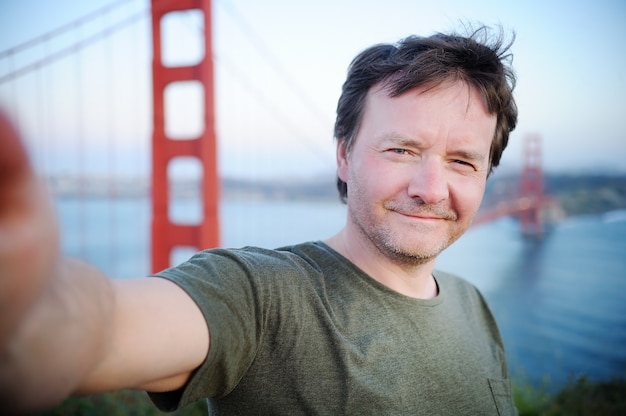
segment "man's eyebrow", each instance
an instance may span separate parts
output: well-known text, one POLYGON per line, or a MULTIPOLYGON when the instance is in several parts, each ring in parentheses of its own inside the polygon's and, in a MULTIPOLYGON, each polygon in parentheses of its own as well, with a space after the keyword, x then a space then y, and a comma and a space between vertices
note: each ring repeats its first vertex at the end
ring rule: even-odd
POLYGON ((467 150, 457 150, 449 153, 449 155, 455 157, 459 157, 460 159, 469 160, 477 162, 482 162, 486 159, 486 155, 480 152, 471 151, 467 150))
POLYGON ((402 135, 397 133, 389 133, 382 137, 384 141, 390 142, 396 145, 404 146, 415 147, 419 146, 420 142, 419 141, 402 135))

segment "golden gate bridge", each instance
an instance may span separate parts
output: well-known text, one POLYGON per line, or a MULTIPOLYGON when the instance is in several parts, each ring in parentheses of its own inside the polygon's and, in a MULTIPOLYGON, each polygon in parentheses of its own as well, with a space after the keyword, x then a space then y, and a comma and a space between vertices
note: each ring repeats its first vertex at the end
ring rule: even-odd
POLYGON ((545 231, 545 224, 557 221, 562 214, 560 206, 554 197, 544 192, 544 182, 541 149, 541 137, 537 134, 529 134, 524 137, 523 150, 523 166, 519 177, 518 188, 514 187, 511 192, 505 193, 506 196, 486 201, 473 222, 474 226, 495 220, 502 217, 517 217, 520 222, 520 231, 526 237, 541 238, 545 231))
MULTIPOLYGON (((91 161, 98 164, 98 153, 107 154, 105 176, 114 176, 116 168, 115 153, 125 147, 126 136, 115 132, 115 125, 124 124, 128 118, 144 120, 131 134, 147 137, 145 149, 152 149, 149 163, 151 199, 151 268, 156 271, 170 266, 172 251, 179 247, 214 247, 220 244, 218 203, 220 198, 217 148, 215 94, 215 55, 213 50, 212 27, 213 6, 211 0, 152 0, 148 10, 133 10, 114 20, 110 17, 129 2, 118 1, 33 39, 0 52, 0 90, 5 105, 27 138, 38 137, 31 145, 37 165, 60 164, 69 170, 67 154, 48 155, 57 147, 49 132, 62 128, 47 116, 54 115, 56 106, 68 106, 68 92, 72 97, 75 142, 78 175, 85 175, 91 161), (201 20, 197 36, 201 41, 202 55, 195 62, 173 65, 163 60, 165 20, 175 13, 200 12, 201 20), (200 217, 196 223, 183 223, 172 219, 172 163, 179 159, 192 160, 199 166, 201 187, 200 217), (146 48, 138 46, 133 56, 116 57, 115 36, 128 31, 126 37, 145 38, 151 52, 151 86, 144 91, 130 90, 121 91, 114 86, 121 77, 114 66, 114 61, 132 61, 134 66, 148 64, 132 60, 143 54, 148 55, 146 48), (168 110, 171 106, 168 96, 172 86, 193 84, 200 92, 196 105, 185 107, 201 125, 190 135, 178 135, 172 132, 168 110), (85 78, 94 76, 86 70, 94 57, 87 50, 103 44, 98 75, 102 77, 101 90, 95 95, 81 91, 85 78), (117 102, 137 100, 137 94, 152 96, 150 109, 139 109, 133 114, 117 114, 117 102), (87 139, 90 123, 94 114, 101 117, 93 122, 104 126, 106 152, 102 152, 87 139), (71 73, 51 74, 58 62, 75 60, 69 67, 71 73), (81 30, 96 19, 109 19, 92 33, 81 34, 81 30), (54 47, 53 42, 73 32, 80 32, 64 46, 54 47), (32 95, 32 104, 24 104, 20 99, 23 94, 32 95), (31 54, 30 60, 19 61, 20 54, 31 54), (49 81, 58 76, 60 86, 52 86, 49 81), (92 150, 97 155, 90 160, 86 155, 92 150), (37 49, 44 50, 40 53, 32 53, 37 49)), ((524 138, 523 162, 518 189, 500 201, 487 201, 474 221, 474 226, 506 216, 519 217, 521 233, 538 238, 543 234, 545 221, 556 208, 556 201, 544 192, 540 136, 529 135, 524 138)), ((104 180, 105 194, 113 196, 120 191, 112 181, 104 180)), ((145 81, 136 76, 134 80, 135 89, 145 81)), ((297 94, 306 102, 305 94, 298 90, 297 94)), ((290 81, 279 67, 283 80, 290 81)), ((293 91, 299 88, 292 83, 290 87, 293 91)), ((312 108, 308 101, 305 106, 312 108)))

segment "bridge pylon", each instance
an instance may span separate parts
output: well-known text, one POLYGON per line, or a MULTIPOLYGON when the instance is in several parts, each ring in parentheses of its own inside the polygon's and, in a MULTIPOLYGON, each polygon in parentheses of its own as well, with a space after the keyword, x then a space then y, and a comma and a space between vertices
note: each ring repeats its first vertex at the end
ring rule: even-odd
POLYGON ((219 246, 218 194, 219 186, 217 166, 214 106, 214 77, 212 49, 211 0, 186 0, 168 1, 152 0, 153 64, 153 112, 154 122, 152 142, 152 245, 151 256, 153 273, 171 266, 172 251, 178 247, 191 247, 197 250, 219 246), (166 66, 162 61, 161 19, 168 13, 199 9, 204 15, 204 55, 198 63, 186 66, 166 66), (170 215, 170 204, 171 200, 168 170, 169 163, 176 157, 192 158, 197 160, 202 168, 201 186, 202 200, 202 218, 198 224, 179 224, 172 221, 170 215), (201 85, 204 93, 203 108, 190 108, 186 110, 202 112, 200 119, 204 121, 203 130, 198 137, 186 138, 169 137, 166 131, 165 89, 173 83, 195 81, 201 85))
POLYGON ((542 208, 544 196, 541 144, 541 139, 539 135, 535 134, 529 134, 524 138, 523 161, 523 167, 520 179, 520 190, 519 201, 520 207, 519 216, 522 234, 526 236, 535 237, 541 236, 543 232, 542 208))

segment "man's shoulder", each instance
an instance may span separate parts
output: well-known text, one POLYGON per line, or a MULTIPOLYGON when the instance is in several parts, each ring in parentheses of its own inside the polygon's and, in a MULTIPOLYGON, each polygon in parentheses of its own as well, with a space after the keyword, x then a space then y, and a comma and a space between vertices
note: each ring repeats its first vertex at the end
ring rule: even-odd
POLYGON ((323 243, 315 242, 311 241, 277 248, 269 248, 257 246, 246 246, 235 248, 213 248, 204 250, 197 253, 190 259, 191 261, 208 262, 221 261, 218 259, 223 259, 227 261, 250 263, 274 263, 289 262, 299 258, 303 259, 324 257, 327 253, 323 243))
POLYGON ((280 252, 288 252, 293 253, 297 255, 305 255, 309 254, 316 255, 330 255, 333 250, 322 241, 307 241, 295 244, 283 246, 275 249, 275 251, 280 252))
POLYGON ((309 241, 293 245, 281 247, 274 250, 279 256, 285 256, 289 258, 296 258, 307 263, 314 265, 318 268, 326 268, 330 266, 336 267, 341 264, 344 264, 348 261, 322 241, 309 241))
POLYGON ((477 297, 482 299, 482 295, 477 287, 472 283, 459 275, 439 270, 434 270, 432 274, 440 287, 440 290, 444 290, 449 293, 453 293, 457 295, 477 297))

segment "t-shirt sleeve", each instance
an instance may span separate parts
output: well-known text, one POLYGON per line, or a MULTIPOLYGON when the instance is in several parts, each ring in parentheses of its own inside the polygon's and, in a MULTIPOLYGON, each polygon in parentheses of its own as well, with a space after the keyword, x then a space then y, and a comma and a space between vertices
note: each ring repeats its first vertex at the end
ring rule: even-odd
POLYGON ((210 346, 206 359, 183 388, 177 391, 162 393, 148 393, 154 404, 162 410, 171 411, 208 397, 218 398, 232 391, 242 377, 254 358, 263 330, 263 289, 259 283, 265 280, 263 274, 272 271, 263 271, 268 267, 260 267, 259 253, 254 254, 241 250, 229 250, 215 249, 198 253, 181 265, 167 269, 155 275, 172 281, 184 289, 200 308, 208 325, 210 336, 210 346))

